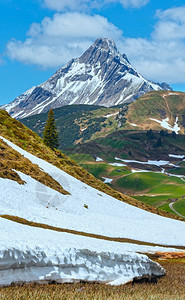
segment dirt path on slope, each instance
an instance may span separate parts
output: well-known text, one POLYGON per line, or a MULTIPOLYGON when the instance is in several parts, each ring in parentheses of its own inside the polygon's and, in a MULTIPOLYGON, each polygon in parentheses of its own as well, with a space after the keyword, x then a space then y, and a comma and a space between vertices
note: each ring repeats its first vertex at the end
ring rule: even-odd
POLYGON ((171 111, 167 100, 166 101, 166 96, 170 95, 169 94, 166 94, 162 95, 162 96, 165 101, 166 105, 172 119, 172 115, 173 116, 171 111))
POLYGON ((175 213, 181 217, 185 219, 185 217, 184 216, 177 212, 173 206, 173 204, 176 202, 173 202, 169 204, 170 209, 175 213))

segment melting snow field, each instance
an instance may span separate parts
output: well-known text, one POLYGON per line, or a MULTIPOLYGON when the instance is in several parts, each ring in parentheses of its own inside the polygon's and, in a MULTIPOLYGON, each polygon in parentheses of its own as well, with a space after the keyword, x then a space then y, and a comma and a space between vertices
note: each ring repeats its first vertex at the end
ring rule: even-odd
POLYGON ((184 155, 181 155, 169 154, 169 157, 181 159, 185 158, 184 157, 184 155))
POLYGON ((63 195, 45 186, 28 176, 19 172, 19 174, 26 184, 21 186, 17 182, 6 179, 0 178, 0 196, 2 200, 0 206, 0 214, 6 214, 17 215, 32 221, 49 224, 49 225, 64 228, 87 232, 106 236, 127 238, 164 245, 185 245, 185 237, 184 233, 185 227, 185 223, 156 215, 127 204, 116 199, 87 185, 47 162, 32 155, 5 139, 4 140, 13 148, 35 163, 39 165, 45 172, 49 174, 62 185, 64 189, 68 191, 71 195, 63 195), (88 204, 88 209, 84 208, 84 204, 88 204), (12 202, 12 194, 14 200, 12 202))
POLYGON ((121 167, 122 166, 126 166, 126 164, 120 163, 109 163, 109 165, 121 167))
POLYGON ((96 162, 102 162, 104 160, 102 158, 98 157, 96 157, 96 162))
POLYGON ((169 122, 169 118, 168 117, 162 120, 162 121, 152 118, 149 119, 152 120, 160 124, 160 126, 168 130, 174 131, 177 135, 180 130, 180 127, 178 125, 178 117, 176 117, 176 122, 175 120, 174 126, 172 126, 167 122, 169 122))
MULTIPOLYGON (((176 168, 179 168, 180 166, 176 164, 176 165, 169 162, 170 161, 156 160, 148 160, 147 162, 132 160, 127 160, 116 157, 115 156, 115 160, 119 160, 124 162, 127 163, 137 163, 143 165, 154 165, 159 167, 166 166, 172 166, 176 168)), ((160 172, 156 171, 146 170, 142 169, 131 169, 131 172, 134 173, 149 172, 166 174, 166 175, 175 177, 180 178, 184 181, 185 175, 179 175, 167 172, 164 168, 163 169, 162 167, 160 172)), ((167 156, 174 158, 183 159, 184 157, 184 155, 178 155, 170 154, 167 156)), ((116 166, 114 165, 127 166, 120 163, 112 163, 110 164, 116 166)), ((130 174, 126 175, 129 176, 129 175, 130 174)))
POLYGON ((102 178, 104 179, 104 183, 111 183, 113 180, 114 179, 103 177, 102 178))
POLYGON ((115 113, 109 114, 104 116, 104 118, 108 118, 112 116, 115 116, 119 114, 119 112, 117 112, 115 113))
POLYGON ((30 154, 7 140, 2 138, 10 146, 33 162, 39 165, 41 169, 49 174, 62 185, 65 190, 69 191, 71 195, 63 195, 20 172, 17 172, 26 183, 22 185, 8 179, 0 178, 0 214, 8 214, 24 218, 31 221, 47 224, 52 226, 112 237, 120 237, 159 244, 163 246, 147 246, 107 241, 44 229, 30 227, 0 218, 0 285, 8 285, 12 283, 35 281, 47 282, 53 280, 60 282, 72 282, 81 280, 106 282, 112 284, 121 284, 146 274, 163 275, 164 271, 159 265, 151 261, 147 257, 136 252, 176 251, 175 246, 185 246, 185 223, 159 216, 129 205, 103 193, 85 184, 54 166, 30 154), (83 207, 85 203, 89 209, 83 207), (170 245, 170 249, 164 246, 170 245))
POLYGON ((158 160, 154 161, 156 160, 149 160, 145 162, 142 161, 132 160, 120 159, 122 158, 115 157, 116 160, 118 160, 122 161, 126 163, 136 163, 146 165, 150 165, 161 166, 168 165, 176 167, 176 165, 172 164, 168 161, 158 160))
POLYGON ((31 227, 15 223, 1 218, 0 223, 0 285, 10 285, 12 282, 17 283, 34 281, 35 282, 46 283, 54 280, 59 283, 70 282, 77 282, 81 280, 88 281, 95 281, 108 283, 114 285, 126 283, 136 277, 141 277, 145 275, 153 275, 160 276, 165 274, 164 269, 158 264, 150 260, 147 256, 132 252, 132 247, 124 246, 124 244, 93 239, 65 233, 61 233, 49 230, 31 227))
MULTIPOLYGON (((171 177, 176 177, 182 179, 184 181, 185 176, 183 175, 179 175, 166 172, 165 171, 162 167, 162 170, 160 172, 154 171, 156 172, 148 170, 143 170, 143 169, 141 170, 131 169, 131 172, 134 173, 141 173, 145 172, 160 173, 165 174, 171 177)), ((126 175, 128 176, 131 174, 126 175)))

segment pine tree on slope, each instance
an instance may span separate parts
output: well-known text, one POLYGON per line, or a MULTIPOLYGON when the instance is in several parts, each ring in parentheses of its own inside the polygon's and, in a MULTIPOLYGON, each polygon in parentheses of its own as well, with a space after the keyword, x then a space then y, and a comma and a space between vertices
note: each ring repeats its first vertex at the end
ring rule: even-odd
POLYGON ((58 137, 57 128, 55 122, 54 113, 52 109, 51 108, 48 114, 48 119, 47 119, 43 134, 43 139, 44 143, 52 149, 57 148, 58 148, 59 144, 58 137))

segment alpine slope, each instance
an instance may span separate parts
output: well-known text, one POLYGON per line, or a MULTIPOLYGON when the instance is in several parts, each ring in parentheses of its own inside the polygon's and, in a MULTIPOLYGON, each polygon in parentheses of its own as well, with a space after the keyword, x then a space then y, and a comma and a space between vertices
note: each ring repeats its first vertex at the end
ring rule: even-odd
POLYGON ((160 216, 135 207, 114 198, 86 184, 46 161, 24 150, 5 137, 0 136, 0 140, 17 153, 27 159, 58 182, 67 193, 61 193, 34 179, 31 174, 27 175, 20 171, 14 170, 24 183, 20 184, 15 180, 0 176, 0 285, 9 285, 13 283, 28 282, 37 282, 47 283, 53 281, 61 283, 66 282, 91 281, 102 282, 110 284, 122 284, 144 276, 165 276, 165 270, 157 263, 148 258, 144 253, 154 253, 158 251, 167 252, 177 251, 176 246, 185 247, 184 222, 160 216), (121 237, 123 241, 117 239, 121 237))

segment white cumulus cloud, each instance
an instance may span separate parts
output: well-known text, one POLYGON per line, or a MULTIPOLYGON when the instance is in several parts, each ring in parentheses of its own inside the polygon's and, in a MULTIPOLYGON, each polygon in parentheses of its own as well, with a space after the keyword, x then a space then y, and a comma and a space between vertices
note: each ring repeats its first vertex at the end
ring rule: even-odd
POLYGON ((123 36, 123 32, 117 27, 105 18, 99 15, 90 16, 84 13, 75 12, 67 13, 57 13, 51 18, 44 18, 42 22, 32 24, 25 40, 23 41, 11 40, 7 46, 7 52, 10 58, 29 64, 35 64, 45 68, 50 67, 54 67, 58 68, 68 62, 72 57, 78 57, 98 38, 110 38, 114 39, 121 53, 125 53, 134 67, 145 77, 154 81, 165 81, 172 84, 179 83, 185 83, 185 7, 178 7, 156 12, 156 23, 149 39, 139 38, 131 38, 123 36))
POLYGON ((177 83, 185 83, 185 7, 177 7, 161 11, 157 11, 156 16, 156 23, 150 39, 132 38, 125 38, 123 42, 120 44, 121 50, 125 52, 134 66, 147 78, 156 81, 165 81, 172 84, 177 83))
POLYGON ((86 0, 44 0, 44 4, 49 8, 58 11, 73 10, 78 10, 80 11, 103 7, 109 3, 114 2, 121 3, 122 6, 126 8, 131 7, 138 8, 143 6, 147 4, 151 0, 90 0, 92 1, 86 0))
POLYGON ((185 38, 185 7, 175 7, 177 8, 173 8, 162 11, 161 10, 157 11, 156 15, 159 19, 155 27, 154 33, 153 34, 153 38, 161 40, 174 40, 181 39, 185 38))
POLYGON ((172 84, 177 83, 185 83, 185 43, 177 41, 170 41, 152 40, 128 38, 123 41, 120 46, 123 52, 127 53, 128 57, 137 70, 145 77, 154 81, 158 81, 160 82, 165 81, 172 84))
POLYGON ((7 45, 7 53, 11 59, 20 61, 29 64, 36 64, 45 67, 58 67, 64 64, 73 57, 77 57, 83 53, 94 41, 96 39, 100 37, 108 37, 117 40, 121 39, 122 33, 123 32, 105 18, 101 16, 97 15, 92 16, 75 12, 61 14, 57 13, 51 18, 44 18, 41 24, 37 23, 32 24, 28 33, 28 38, 24 41, 11 40, 7 45))

